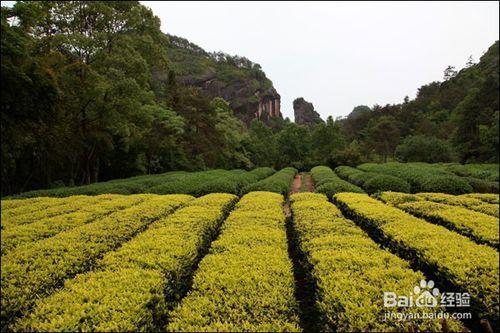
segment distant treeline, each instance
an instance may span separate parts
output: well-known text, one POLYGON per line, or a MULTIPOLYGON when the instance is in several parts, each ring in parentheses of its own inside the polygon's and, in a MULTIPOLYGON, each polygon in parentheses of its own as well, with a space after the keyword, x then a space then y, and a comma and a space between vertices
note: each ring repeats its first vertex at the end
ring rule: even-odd
MULTIPOLYGON (((2 196, 35 189, 88 184, 98 181, 179 170, 191 171, 211 169, 249 169, 262 166, 280 168, 290 166, 305 170, 316 165, 357 165, 364 162, 391 160, 437 162, 498 162, 498 42, 491 47, 478 64, 470 63, 458 73, 448 67, 444 83, 435 82, 420 88, 417 99, 396 105, 358 107, 345 119, 327 119, 326 123, 313 126, 299 126, 288 120, 274 119, 267 125, 255 120, 248 128, 234 116, 227 102, 220 98, 213 99, 200 89, 177 82, 167 52, 171 39, 160 31, 160 21, 151 11, 136 1, 114 2, 88 2, 74 1, 26 2, 18 1, 11 7, 1 7, 1 104, 2 196), (168 73, 167 79, 157 80, 158 73, 168 73)), ((227 77, 241 75, 240 67, 250 67, 249 75, 263 75, 261 69, 244 58, 219 55, 227 64, 227 77)))

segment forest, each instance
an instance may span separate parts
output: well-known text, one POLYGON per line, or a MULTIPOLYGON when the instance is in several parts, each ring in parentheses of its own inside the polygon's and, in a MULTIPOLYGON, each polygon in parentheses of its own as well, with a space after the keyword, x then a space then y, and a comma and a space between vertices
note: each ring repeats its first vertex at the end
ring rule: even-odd
MULTIPOLYGON (((476 63, 472 58, 463 69, 446 68, 442 82, 432 82, 419 88, 415 99, 404 98, 401 104, 358 106, 345 118, 328 117, 324 123, 313 125, 298 125, 291 120, 278 118, 270 122, 254 120, 247 124, 237 117, 227 101, 220 97, 212 97, 202 89, 175 77, 197 65, 196 71, 203 72, 204 63, 195 61, 174 62, 172 49, 184 40, 162 33, 160 22, 150 9, 135 1, 111 2, 98 1, 92 2, 66 1, 38 2, 18 1, 11 7, 1 7, 1 124, 2 196, 31 190, 80 185, 120 178, 173 171, 196 171, 212 169, 251 169, 257 167, 283 168, 289 166, 302 170, 318 165, 326 165, 332 168, 342 165, 354 166, 368 162, 420 162, 499 163, 499 44, 495 42, 476 63), (158 73, 166 73, 164 80, 157 80, 158 73)), ((215 53, 210 55, 212 61, 223 67, 226 80, 244 76, 266 78, 260 66, 243 57, 215 53)), ((199 53, 204 51, 185 39, 182 46, 199 53)), ((332 115, 340 110, 326 110, 332 115)))

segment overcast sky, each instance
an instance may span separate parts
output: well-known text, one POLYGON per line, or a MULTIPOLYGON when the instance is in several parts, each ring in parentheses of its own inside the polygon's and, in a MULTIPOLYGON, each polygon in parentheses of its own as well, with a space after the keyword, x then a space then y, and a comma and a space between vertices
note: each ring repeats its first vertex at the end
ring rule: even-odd
POLYGON ((357 105, 364 104, 370 106, 375 104, 400 103, 407 94, 412 99, 421 85, 442 79, 444 70, 449 64, 462 69, 470 55, 477 60, 499 36, 499 2, 394 3, 284 2, 155 2, 141 1, 160 17, 163 31, 186 38, 208 51, 222 51, 247 57, 254 62, 259 63, 282 97, 282 112, 293 120, 293 100, 297 97, 303 97, 312 103, 323 118, 347 115, 357 105))

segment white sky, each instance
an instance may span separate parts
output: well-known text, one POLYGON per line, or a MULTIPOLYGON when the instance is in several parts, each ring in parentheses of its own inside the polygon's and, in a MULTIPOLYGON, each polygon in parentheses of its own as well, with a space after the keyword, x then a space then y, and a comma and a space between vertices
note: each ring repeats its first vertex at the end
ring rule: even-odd
POLYGON ((163 31, 184 37, 208 51, 219 51, 244 56, 261 65, 266 74, 282 97, 282 112, 293 120, 293 100, 297 97, 303 97, 313 104, 322 117, 347 115, 356 105, 365 104, 371 106, 375 104, 400 103, 406 94, 412 99, 421 85, 442 79, 444 70, 449 64, 461 69, 472 54, 476 61, 499 36, 499 2, 470 2, 396 3, 382 2, 374 3, 310 2, 155 2, 141 1, 161 19, 163 31))
MULTIPOLYGON (((302 97, 311 102, 324 119, 329 115, 345 116, 357 105, 364 104, 370 106, 375 104, 400 103, 407 94, 412 99, 421 85, 442 79, 444 69, 450 64, 462 69, 470 55, 477 61, 492 43, 499 38, 499 3, 482 1, 470 2, 294 2, 159 2, 141 1, 161 19, 163 31, 186 38, 208 51, 221 51, 246 57, 261 65, 266 74, 282 97, 282 113, 293 119, 292 101, 297 97, 302 97)), ((14 1, 2 1, 2 5, 11 5, 14 1)))

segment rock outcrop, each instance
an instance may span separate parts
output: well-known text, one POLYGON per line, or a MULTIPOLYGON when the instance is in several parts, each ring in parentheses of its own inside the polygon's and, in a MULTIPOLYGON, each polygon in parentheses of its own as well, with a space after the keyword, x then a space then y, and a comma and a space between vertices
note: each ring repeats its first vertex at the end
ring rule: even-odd
POLYGON ((259 65, 243 57, 228 55, 224 53, 208 53, 198 46, 183 38, 169 35, 169 43, 167 47, 170 62, 176 76, 176 80, 182 84, 200 87, 212 97, 222 97, 227 101, 237 117, 248 125, 254 119, 259 119, 265 122, 272 118, 282 118, 280 96, 259 65))
POLYGON ((313 125, 325 122, 321 118, 318 112, 315 111, 312 103, 308 102, 301 97, 294 100, 293 104, 295 123, 300 124, 304 124, 312 126, 313 125))

